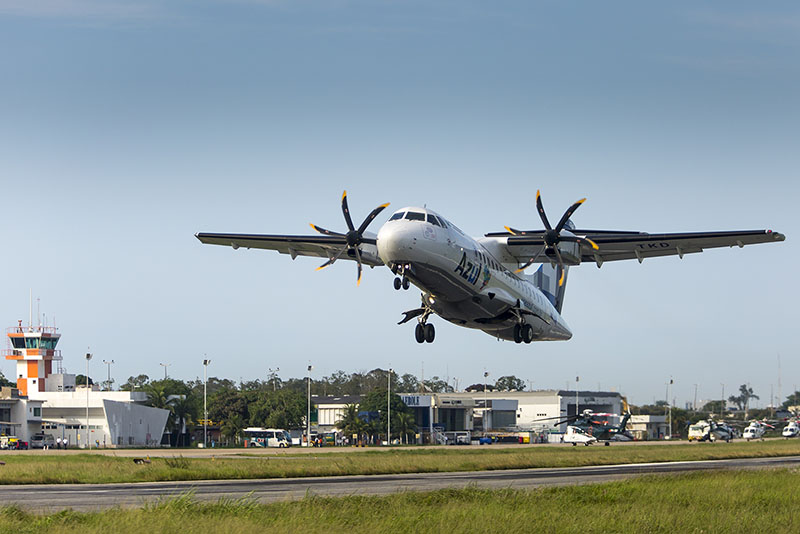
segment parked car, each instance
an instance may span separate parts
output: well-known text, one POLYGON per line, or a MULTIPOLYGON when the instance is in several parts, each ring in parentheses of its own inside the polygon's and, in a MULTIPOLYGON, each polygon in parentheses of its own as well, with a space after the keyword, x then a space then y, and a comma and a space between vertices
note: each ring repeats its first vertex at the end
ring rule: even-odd
POLYGON ((52 434, 37 433, 39 434, 35 434, 31 437, 30 446, 32 448, 54 448, 56 444, 55 439, 52 434))

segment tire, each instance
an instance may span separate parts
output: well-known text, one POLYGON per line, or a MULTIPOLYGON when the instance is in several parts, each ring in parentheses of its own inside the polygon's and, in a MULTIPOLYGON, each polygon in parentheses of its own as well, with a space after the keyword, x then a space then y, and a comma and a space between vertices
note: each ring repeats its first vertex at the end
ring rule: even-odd
POLYGON ((522 336, 522 340, 527 344, 532 343, 534 335, 532 325, 526 324, 522 327, 521 332, 522 336))
POLYGON ((521 327, 519 324, 515 324, 517 325, 514 325, 513 332, 514 342, 518 344, 522 342, 522 336, 521 327))
POLYGON ((401 282, 403 290, 408 290, 410 287, 410 282, 408 278, 404 276, 401 282))
POLYGON ((393 282, 394 288, 395 290, 399 290, 401 287, 402 282, 400 278, 398 277, 396 277, 393 282))
POLYGON ((418 343, 423 343, 425 340, 425 329, 423 325, 419 323, 418 323, 415 328, 415 338, 418 343))
POLYGON ((428 343, 432 343, 435 338, 435 328, 433 324, 426 324, 424 328, 424 340, 428 343))

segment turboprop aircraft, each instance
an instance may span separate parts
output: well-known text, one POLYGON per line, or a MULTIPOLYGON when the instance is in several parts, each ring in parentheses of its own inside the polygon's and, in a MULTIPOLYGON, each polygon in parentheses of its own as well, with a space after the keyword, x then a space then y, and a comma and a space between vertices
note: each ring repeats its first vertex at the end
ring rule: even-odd
POLYGON ((336 232, 311 224, 318 235, 283 235, 200 233, 195 235, 202 243, 247 248, 272 249, 292 257, 309 256, 328 259, 317 270, 330 266, 340 259, 356 261, 358 285, 361 281, 363 265, 388 267, 395 275, 394 288, 407 290, 412 283, 421 290, 421 307, 405 312, 400 324, 416 319, 415 338, 418 343, 435 341, 435 328, 429 320, 434 315, 459 326, 480 330, 494 337, 519 343, 571 339, 572 333, 561 315, 569 267, 590 261, 600 267, 607 262, 636 259, 640 262, 653 257, 696 253, 708 248, 737 246, 784 241, 785 235, 769 230, 650 234, 642 232, 577 229, 570 219, 585 200, 581 199, 568 208, 554 227, 545 213, 539 190, 536 196, 536 207, 545 229, 526 231, 507 227, 505 232, 488 233, 478 238, 469 237, 448 219, 425 207, 407 207, 394 212, 376 234, 366 232, 368 226, 389 204, 378 205, 357 228, 353 223, 345 190, 340 201, 347 228, 347 232, 336 232), (524 270, 536 263, 542 263, 533 275, 525 275, 524 270))

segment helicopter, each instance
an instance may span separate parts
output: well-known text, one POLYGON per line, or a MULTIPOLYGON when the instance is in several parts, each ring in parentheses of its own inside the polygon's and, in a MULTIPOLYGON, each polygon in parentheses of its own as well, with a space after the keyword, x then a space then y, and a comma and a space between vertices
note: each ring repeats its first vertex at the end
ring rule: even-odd
POLYGON ((735 437, 737 437, 738 431, 724 422, 718 422, 713 417, 708 420, 701 420, 689 426, 688 439, 690 442, 695 440, 700 441, 707 441, 712 442, 722 440, 729 442, 735 437))
POLYGON ((775 427, 763 421, 754 420, 743 430, 743 438, 748 441, 758 439, 763 441, 763 436, 767 429, 774 429, 775 427))
POLYGON ((784 428, 782 432, 782 436, 787 439, 800 436, 800 425, 797 420, 793 420, 788 422, 788 423, 784 428))
POLYGON ((554 427, 567 422, 567 428, 563 439, 563 443, 570 443, 574 446, 581 444, 588 446, 593 443, 602 442, 608 447, 611 440, 631 440, 632 438, 625 430, 626 425, 631 416, 630 412, 625 413, 619 425, 611 425, 605 418, 611 416, 617 416, 617 414, 607 413, 597 413, 587 409, 579 415, 574 415, 563 418, 546 418, 538 421, 560 419, 553 424, 554 427))

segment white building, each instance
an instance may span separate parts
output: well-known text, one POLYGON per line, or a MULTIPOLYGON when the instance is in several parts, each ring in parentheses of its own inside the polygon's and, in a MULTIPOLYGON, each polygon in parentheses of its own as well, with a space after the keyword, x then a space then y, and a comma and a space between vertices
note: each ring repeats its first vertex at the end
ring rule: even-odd
POLYGON ((149 407, 142 404, 148 399, 144 392, 110 391, 87 391, 85 387, 79 387, 73 392, 40 392, 33 395, 42 402, 42 425, 46 432, 62 438, 69 439, 69 443, 85 448, 89 443, 93 447, 132 447, 159 446, 169 414, 168 410, 149 407), (87 442, 87 400, 88 402, 88 421, 89 429, 87 442))
POLYGON ((4 386, 0 391, 0 435, 7 436, 15 436, 23 441, 29 442, 32 435, 41 431, 42 423, 42 401, 32 400, 20 394, 18 389, 4 386))

